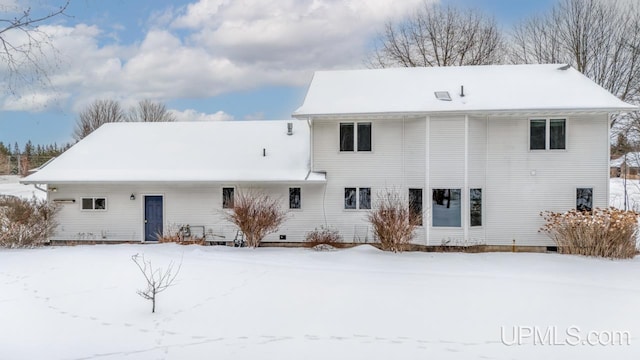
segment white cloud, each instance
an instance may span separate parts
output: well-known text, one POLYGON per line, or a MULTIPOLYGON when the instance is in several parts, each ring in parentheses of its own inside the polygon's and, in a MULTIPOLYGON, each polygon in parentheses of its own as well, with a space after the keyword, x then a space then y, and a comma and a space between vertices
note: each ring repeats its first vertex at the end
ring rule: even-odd
POLYGON ((183 111, 176 110, 172 110, 170 110, 175 116, 177 121, 225 121, 234 120, 233 116, 222 111, 219 111, 213 114, 208 114, 204 113, 191 109, 187 109, 183 111))
MULTIPOLYGON (((97 98, 111 98, 129 103, 142 99, 164 100, 186 98, 204 98, 230 92, 272 85, 303 86, 307 84, 313 71, 322 69, 362 67, 368 44, 389 17, 399 16, 413 10, 423 0, 276 0, 200 0, 180 9, 168 8, 149 17, 151 25, 139 43, 120 45, 110 34, 111 29, 101 29, 94 25, 80 24, 73 26, 42 26, 42 30, 50 34, 58 55, 58 64, 50 73, 51 86, 57 91, 70 94, 69 101, 75 111, 97 98)), ((12 0, 0 0, 0 4, 13 4, 12 0)), ((11 102, 0 97, 6 108, 11 102)))

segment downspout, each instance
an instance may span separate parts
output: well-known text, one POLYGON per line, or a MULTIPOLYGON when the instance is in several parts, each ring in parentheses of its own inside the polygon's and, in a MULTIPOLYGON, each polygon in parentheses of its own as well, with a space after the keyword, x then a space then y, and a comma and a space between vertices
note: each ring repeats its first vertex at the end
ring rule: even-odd
MULTIPOLYGON (((606 175, 607 173, 606 184, 606 206, 608 207, 610 203, 610 168, 611 148, 610 144, 611 134, 612 114, 607 114, 607 139, 606 137, 607 144, 606 149, 607 147, 607 168, 606 175)), ((625 197, 625 211, 626 209, 626 184, 624 185, 625 197)), ((626 171, 626 156, 627 152, 625 150, 625 173, 626 171)), ((625 183, 626 181, 626 174, 625 176, 625 183)))
POLYGON ((45 189, 40 187, 38 184, 34 184, 34 187, 37 189, 46 193, 48 193, 48 190, 45 189))
POLYGON ((462 216, 463 222, 463 239, 464 243, 468 243, 469 239, 469 217, 470 215, 468 210, 469 203, 468 199, 469 193, 469 178, 468 174, 469 152, 469 116, 465 114, 464 123, 464 188, 463 193, 461 197, 461 201, 465 200, 460 208, 464 211, 464 215, 462 216))
POLYGON ((481 200, 481 216, 482 226, 484 230, 484 236, 483 243, 487 244, 487 227, 485 211, 486 208, 485 203, 485 199, 487 198, 487 194, 486 190, 488 187, 489 160, 489 117, 490 116, 486 115, 485 124, 485 156, 484 177, 483 192, 481 200))

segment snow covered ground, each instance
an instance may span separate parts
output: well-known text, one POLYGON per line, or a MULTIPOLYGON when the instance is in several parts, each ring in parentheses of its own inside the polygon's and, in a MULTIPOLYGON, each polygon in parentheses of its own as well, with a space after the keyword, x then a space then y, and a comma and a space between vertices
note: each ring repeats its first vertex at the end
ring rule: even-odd
POLYGON ((101 245, 0 251, 0 359, 438 359, 637 359, 640 355, 640 259, 616 261, 553 254, 495 253, 472 254, 450 253, 385 253, 367 245, 331 252, 316 252, 308 249, 204 247, 164 244, 160 245, 101 245), (174 286, 159 295, 157 313, 150 313, 150 304, 135 293, 145 283, 130 256, 142 252, 157 267, 182 258, 182 268, 174 286), (528 337, 529 329, 539 337, 528 337))
MULTIPOLYGON (((621 178, 610 178, 610 205, 624 210, 624 180, 621 178)), ((627 179, 627 208, 633 210, 640 211, 640 180, 627 179)))
MULTIPOLYGON (((640 256, 632 260, 615 261, 554 254, 494 253, 471 254, 451 253, 385 253, 369 246, 330 252, 317 252, 305 249, 205 247, 166 245, 108 245, 0 250, 0 359, 306 359, 602 359, 640 359, 640 256), (130 257, 140 252, 156 266, 164 266, 172 260, 183 264, 175 285, 159 295, 157 313, 151 314, 151 304, 135 293, 146 284, 130 257)), ((17 179, 0 176, 0 192, 30 197, 34 189, 16 183, 17 179)), ((622 196, 621 185, 613 178, 611 188, 612 202, 622 196)), ((639 194, 631 196, 640 204, 639 194)))
POLYGON ((20 177, 15 175, 0 175, 0 195, 12 195, 26 198, 30 198, 34 196, 42 199, 46 199, 46 193, 42 191, 37 189, 32 185, 23 185, 19 183, 20 177))

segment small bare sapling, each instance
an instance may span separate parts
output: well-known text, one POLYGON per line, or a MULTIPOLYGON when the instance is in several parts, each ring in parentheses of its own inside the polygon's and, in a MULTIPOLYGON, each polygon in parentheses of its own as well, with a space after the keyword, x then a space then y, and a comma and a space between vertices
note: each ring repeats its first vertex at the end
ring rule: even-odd
POLYGON ((155 313, 157 294, 172 286, 181 268, 182 259, 174 273, 174 267, 175 263, 172 261, 167 265, 166 269, 160 268, 154 268, 150 260, 146 260, 143 254, 136 254, 132 256, 133 263, 135 263, 143 275, 147 285, 146 289, 137 291, 138 295, 152 302, 152 313, 155 313))

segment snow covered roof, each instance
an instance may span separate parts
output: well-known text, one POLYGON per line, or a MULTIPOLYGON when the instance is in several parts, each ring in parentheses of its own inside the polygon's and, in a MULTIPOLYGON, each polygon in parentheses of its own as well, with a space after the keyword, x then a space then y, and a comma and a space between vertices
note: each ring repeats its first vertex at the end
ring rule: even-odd
MULTIPOLYGON (((626 154, 626 162, 628 166, 632 167, 636 167, 640 168, 640 152, 630 152, 626 154)), ((625 155, 624 155, 610 161, 610 167, 621 167, 624 162, 625 164, 625 155)))
POLYGON ((301 118, 308 116, 397 113, 470 112, 547 111, 561 110, 570 111, 601 111, 612 112, 638 109, 620 100, 573 68, 557 64, 538 65, 506 65, 379 69, 332 71, 319 71, 315 73, 302 106, 292 116, 301 118), (436 92, 449 92, 451 101, 436 99, 436 92), (464 97, 460 95, 463 86, 464 97))
POLYGON ((22 183, 128 182, 186 182, 325 181, 324 173, 310 173, 309 155, 309 129, 306 122, 290 121, 236 121, 202 122, 136 123, 114 123, 104 125, 40 170, 24 179, 22 183), (287 122, 293 122, 293 135, 287 135, 287 122))

